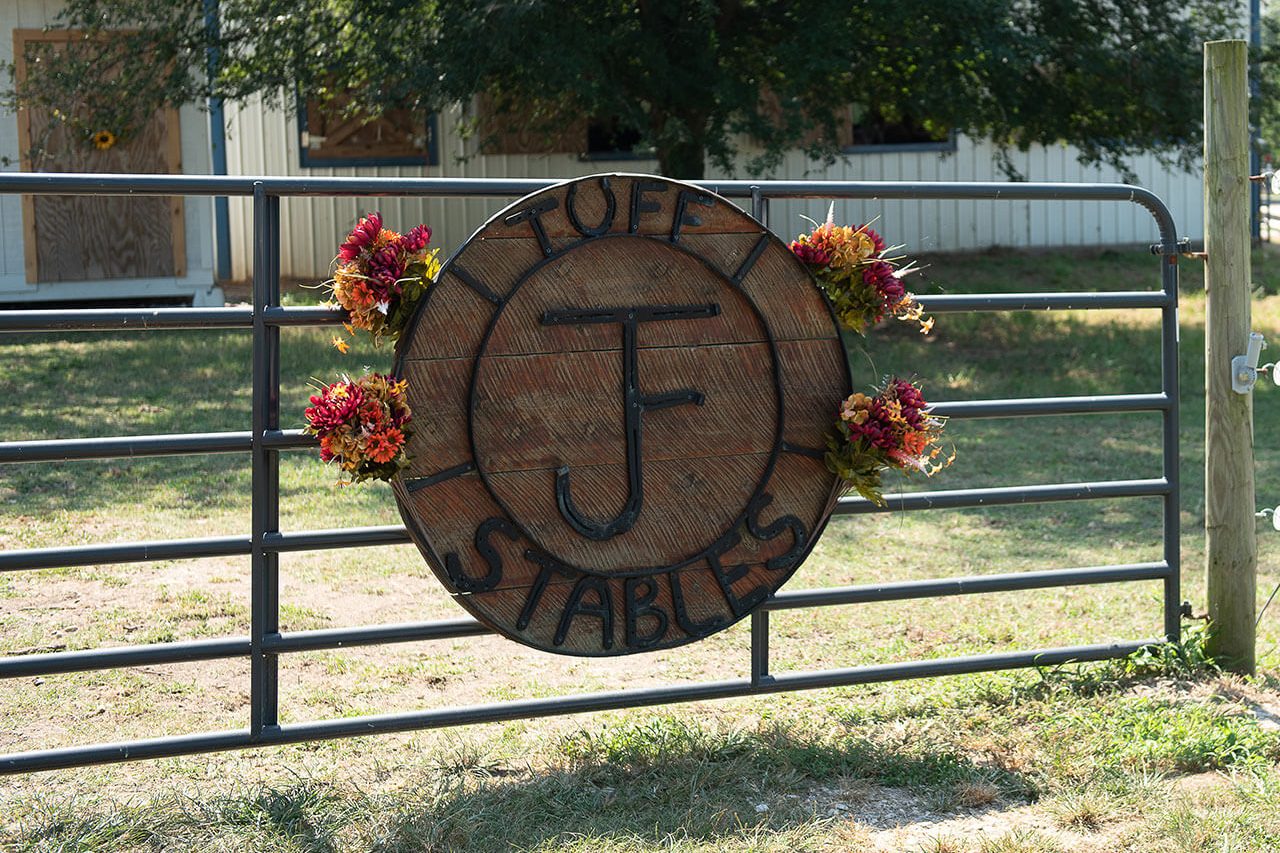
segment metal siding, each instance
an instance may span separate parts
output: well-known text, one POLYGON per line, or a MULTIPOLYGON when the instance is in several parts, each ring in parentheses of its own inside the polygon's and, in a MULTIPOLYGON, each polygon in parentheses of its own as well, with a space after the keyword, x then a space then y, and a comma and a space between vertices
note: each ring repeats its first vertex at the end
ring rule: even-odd
MULTIPOLYGON (((839 202, 835 209, 841 221, 858 222, 877 220, 891 242, 904 244, 909 252, 972 250, 993 246, 1063 246, 1148 242, 1154 239, 1149 220, 1141 211, 1117 210, 1115 205, 1017 201, 854 201, 839 202)), ((587 161, 572 155, 474 155, 476 141, 459 137, 460 108, 439 116, 440 164, 430 167, 323 168, 305 169, 300 166, 296 122, 279 110, 265 108, 260 97, 241 107, 228 106, 228 164, 231 175, 350 175, 470 177, 571 177, 598 172, 655 170, 654 161, 587 161)), ((337 243, 361 214, 381 209, 389 226, 400 231, 423 221, 433 228, 433 242, 447 254, 509 200, 383 199, 288 199, 283 208, 283 275, 292 278, 320 281, 327 277, 337 243)), ((913 180, 978 181, 1001 180, 993 142, 959 137, 955 152, 853 153, 827 167, 809 160, 799 151, 789 152, 769 178, 827 180, 913 180)), ((1170 205, 1184 234, 1200 235, 1202 228, 1199 175, 1168 172, 1150 154, 1133 158, 1132 169, 1170 205)), ((1064 146, 1035 147, 1026 152, 1013 151, 1013 161, 1028 179, 1040 181, 1118 181, 1111 169, 1083 168, 1074 149, 1064 146)), ((807 227, 800 214, 821 220, 828 204, 815 199, 772 203, 770 225, 785 240, 807 227)), ((249 276, 250 223, 243 198, 232 200, 233 277, 243 279, 249 276)), ((707 179, 742 177, 709 167, 707 179)))
MULTIPOLYGON (((185 276, 206 281, 213 281, 213 203, 210 197, 188 197, 183 200, 187 267, 185 276)), ((208 130, 208 114, 191 105, 179 109, 179 125, 182 165, 182 171, 187 174, 209 174, 211 170, 211 155, 208 130)))

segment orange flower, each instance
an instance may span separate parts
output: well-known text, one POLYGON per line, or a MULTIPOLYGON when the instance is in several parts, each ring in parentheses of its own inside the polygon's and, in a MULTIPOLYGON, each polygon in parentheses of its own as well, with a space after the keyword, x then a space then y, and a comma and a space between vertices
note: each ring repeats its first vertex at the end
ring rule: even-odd
POLYGON ((350 347, 346 340, 338 336, 334 336, 331 341, 332 346, 344 355, 349 351, 350 347))
POLYGON ((930 443, 931 439, 928 433, 912 431, 907 433, 903 437, 903 445, 904 451, 912 456, 919 456, 924 453, 930 443))
POLYGON ((385 421, 385 411, 382 403, 376 400, 367 400, 362 406, 359 412, 360 421, 365 424, 373 431, 385 421))
POLYGON ((367 455, 374 463, 383 464, 389 462, 395 458, 399 451, 404 439, 403 433, 398 429, 391 427, 380 433, 376 432, 369 436, 367 444, 367 455))

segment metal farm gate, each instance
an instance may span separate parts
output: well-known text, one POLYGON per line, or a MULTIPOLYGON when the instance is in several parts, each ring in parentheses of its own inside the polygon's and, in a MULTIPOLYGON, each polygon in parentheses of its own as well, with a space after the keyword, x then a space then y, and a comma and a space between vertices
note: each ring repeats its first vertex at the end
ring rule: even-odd
MULTIPOLYGON (((907 199, 1130 202, 1144 207, 1156 222, 1160 288, 1151 291, 921 296, 929 312, 1143 308, 1162 312, 1161 388, 1152 394, 984 400, 936 404, 935 412, 957 419, 1158 411, 1162 416, 1163 475, 1158 478, 956 490, 888 496, 889 512, 1149 496, 1163 499, 1163 560, 1153 562, 779 592, 751 615, 750 678, 287 724, 278 722, 277 661, 282 654, 345 647, 469 637, 491 633, 472 618, 281 633, 279 629, 278 555, 283 552, 403 544, 411 541, 402 526, 292 531, 279 530, 278 454, 314 445, 301 431, 280 429, 280 327, 339 324, 343 315, 322 307, 282 307, 279 278, 281 197, 311 196, 519 197, 554 184, 550 180, 466 179, 263 178, 186 176, 9 174, 0 177, 0 193, 59 195, 251 196, 253 200, 253 307, 0 311, 0 332, 100 331, 145 333, 156 329, 244 329, 252 333, 252 424, 241 432, 0 442, 0 464, 188 454, 250 453, 252 468, 251 533, 242 535, 0 552, 0 572, 229 555, 251 555, 251 635, 0 658, 0 679, 248 656, 252 661, 249 724, 241 729, 0 755, 0 773, 14 773, 304 741, 913 678, 1117 658, 1149 644, 1180 639, 1177 263, 1179 252, 1172 215, 1158 197, 1143 188, 1112 184, 705 181, 707 189, 748 202, 753 215, 766 224, 770 199, 907 199), (803 672, 770 672, 769 611, 1127 581, 1161 581, 1163 588, 1164 638, 803 672)), ((865 499, 843 498, 835 513, 856 514, 881 511, 865 499)))

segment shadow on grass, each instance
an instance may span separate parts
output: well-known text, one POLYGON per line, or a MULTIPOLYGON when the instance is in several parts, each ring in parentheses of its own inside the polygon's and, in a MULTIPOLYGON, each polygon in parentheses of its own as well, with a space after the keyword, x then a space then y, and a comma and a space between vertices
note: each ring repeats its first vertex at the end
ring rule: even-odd
POLYGON ((26 818, 22 842, 33 848, 116 849, 139 843, 201 848, 234 837, 243 845, 312 851, 354 848, 391 851, 425 850, 600 849, 616 844, 646 847, 672 839, 714 843, 762 833, 782 834, 820 822, 836 800, 845 800, 851 816, 857 817, 859 792, 868 783, 910 789, 942 807, 954 807, 961 786, 982 784, 1003 797, 1025 799, 1033 793, 1030 783, 1019 774, 982 766, 943 741, 918 732, 912 739, 874 739, 847 732, 837 734, 767 726, 751 731, 709 728, 664 716, 638 723, 577 733, 559 742, 549 769, 530 771, 492 761, 472 746, 440 757, 411 784, 385 794, 368 794, 355 787, 307 780, 283 789, 258 790, 210 800, 159 799, 136 807, 72 812, 68 806, 49 807, 26 818))

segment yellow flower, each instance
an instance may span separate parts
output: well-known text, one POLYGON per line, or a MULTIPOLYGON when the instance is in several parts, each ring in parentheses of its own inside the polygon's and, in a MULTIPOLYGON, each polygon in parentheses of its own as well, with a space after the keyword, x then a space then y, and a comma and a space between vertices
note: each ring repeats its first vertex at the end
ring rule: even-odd
POLYGON ((334 336, 331 342, 333 347, 343 354, 345 354, 349 351, 350 347, 346 340, 338 336, 334 336))
POLYGON ((439 249, 432 249, 427 261, 427 275, 430 280, 434 280, 438 274, 442 265, 438 258, 439 249))
POLYGON ((93 135, 92 140, 96 148, 103 151, 107 150, 114 146, 117 140, 116 136, 111 132, 107 130, 101 130, 93 135))
POLYGON ((870 404, 870 400, 864 393, 854 393, 842 404, 841 415, 842 419, 857 424, 864 423, 868 415, 866 410, 870 404))
POLYGON ((902 406, 900 401, 896 400, 890 400, 885 403, 884 410, 886 416, 891 423, 900 425, 907 424, 902 414, 902 406))

